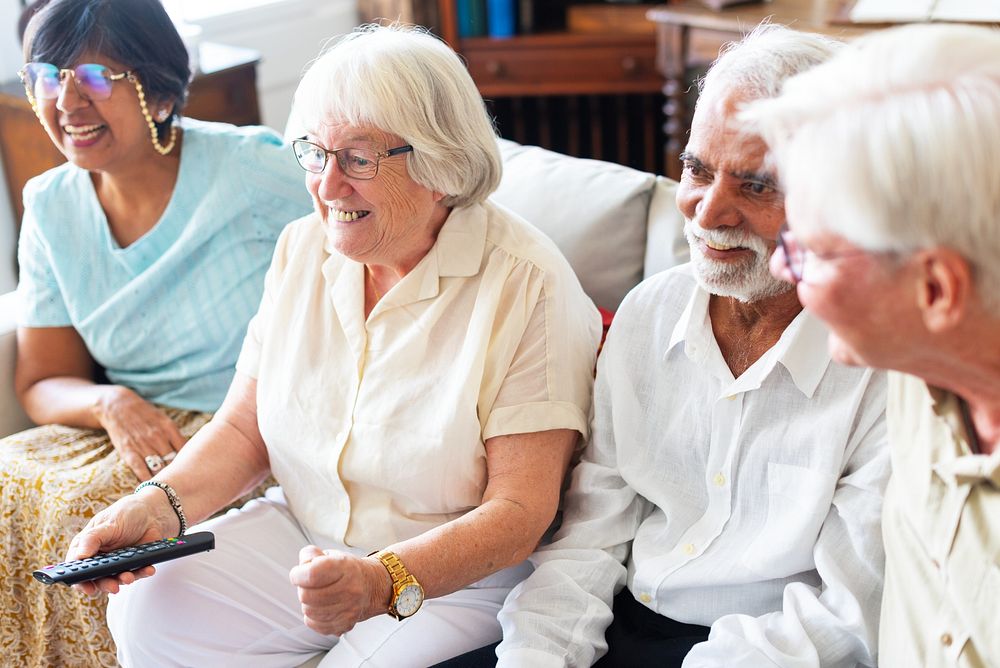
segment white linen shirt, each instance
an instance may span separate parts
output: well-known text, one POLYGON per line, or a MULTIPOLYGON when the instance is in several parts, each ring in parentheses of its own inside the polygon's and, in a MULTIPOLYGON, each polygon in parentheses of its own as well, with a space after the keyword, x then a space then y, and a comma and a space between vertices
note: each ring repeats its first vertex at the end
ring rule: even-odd
POLYGON ((888 474, 885 416, 886 374, 830 364, 823 325, 803 311, 788 326, 777 343, 738 378, 733 378, 714 337, 708 311, 709 294, 698 286, 688 264, 651 277, 627 296, 614 320, 598 365, 591 440, 572 476, 563 525, 553 543, 534 554, 537 570, 511 593, 500 615, 505 637, 498 650, 501 666, 588 666, 607 651, 603 633, 611 620, 612 597, 626 583, 635 598, 657 613, 681 622, 712 626, 709 640, 693 647, 683 666, 757 666, 819 667, 873 665, 884 559, 879 526, 882 494, 888 474))
POLYGON ((258 315, 251 321, 237 368, 257 381, 257 421, 268 451, 271 469, 297 519, 317 546, 344 545, 371 551, 421 534, 480 506, 487 479, 484 441, 495 436, 565 428, 587 433, 594 363, 600 336, 600 316, 557 248, 543 234, 512 213, 491 203, 452 210, 427 255, 364 316, 364 266, 333 251, 320 218, 314 214, 290 224, 278 241, 258 315))

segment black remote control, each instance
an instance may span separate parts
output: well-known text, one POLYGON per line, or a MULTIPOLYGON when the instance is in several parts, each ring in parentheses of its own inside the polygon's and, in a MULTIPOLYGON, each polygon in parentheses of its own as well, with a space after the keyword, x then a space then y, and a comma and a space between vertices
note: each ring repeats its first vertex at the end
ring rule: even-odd
POLYGON ((107 553, 100 553, 88 558, 51 565, 32 572, 35 578, 45 584, 61 583, 69 585, 115 575, 128 571, 134 571, 146 566, 213 549, 215 545, 214 533, 204 531, 123 548, 107 553))

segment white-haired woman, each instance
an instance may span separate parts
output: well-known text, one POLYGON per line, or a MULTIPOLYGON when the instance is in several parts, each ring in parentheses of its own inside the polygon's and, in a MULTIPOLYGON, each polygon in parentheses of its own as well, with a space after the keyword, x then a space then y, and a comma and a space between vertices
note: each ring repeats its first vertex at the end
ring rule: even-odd
MULTIPOLYGON (((250 325, 231 390, 217 415, 153 483, 103 511, 74 539, 70 558, 177 534, 187 520, 200 520, 273 473, 282 488, 204 526, 217 534, 216 551, 158 566, 156 577, 113 598, 108 617, 123 665, 292 665, 319 651, 330 650, 322 665, 425 666, 500 638, 496 614, 507 593, 531 569, 525 561, 554 517, 560 488, 575 442, 586 432, 592 373, 599 337, 599 316, 555 246, 527 223, 485 201, 500 179, 501 166, 492 127, 474 84, 456 54, 436 38, 415 29, 368 26, 342 38, 311 67, 296 92, 296 110, 307 134, 294 144, 316 212, 290 225, 279 240, 258 313, 250 325)), ((116 592, 153 568, 81 585, 82 589, 116 592)))

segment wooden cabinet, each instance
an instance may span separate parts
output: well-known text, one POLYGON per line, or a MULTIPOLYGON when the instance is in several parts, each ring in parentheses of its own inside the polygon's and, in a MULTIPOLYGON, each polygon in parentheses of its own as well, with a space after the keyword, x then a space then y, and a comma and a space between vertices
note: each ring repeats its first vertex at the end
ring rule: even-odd
POLYGON ((518 38, 516 44, 508 41, 479 38, 462 40, 462 47, 470 72, 484 96, 564 95, 571 94, 620 94, 656 92, 661 84, 655 64, 655 42, 647 37, 623 34, 588 35, 567 33, 559 35, 531 35, 518 38))
MULTIPOLYGON (((200 69, 190 85, 188 102, 184 110, 184 115, 204 120, 229 122, 238 125, 260 124, 260 116, 256 85, 256 66, 259 61, 259 53, 251 50, 207 43, 200 46, 200 69)), ((36 118, 26 98, 22 84, 17 79, 0 85, 0 152, 2 156, 7 187, 16 221, 19 223, 23 214, 22 191, 27 180, 65 161, 61 153, 56 149, 36 118)))
MULTIPOLYGON (((646 12, 655 5, 578 4, 564 2, 563 29, 505 38, 475 37, 459 38, 454 0, 438 0, 438 33, 465 58, 471 74, 497 120, 500 135, 524 143, 533 143, 574 155, 612 160, 652 172, 662 171, 662 152, 648 149, 662 144, 662 78, 656 67, 655 26, 646 19, 646 12)), ((560 0, 535 0, 554 4, 560 0)))

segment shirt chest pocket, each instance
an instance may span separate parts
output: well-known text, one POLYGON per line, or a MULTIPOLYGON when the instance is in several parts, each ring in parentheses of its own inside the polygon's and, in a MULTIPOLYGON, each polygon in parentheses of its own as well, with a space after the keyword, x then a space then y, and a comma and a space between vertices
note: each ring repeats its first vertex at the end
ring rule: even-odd
MULTIPOLYGON (((837 478, 834 474, 782 463, 769 462, 767 473, 767 492, 761 500, 766 503, 766 515, 761 530, 756 533, 743 557, 743 565, 758 576, 768 579, 784 578, 815 569, 813 554, 814 546, 824 521, 829 513, 837 478)), ((763 509, 757 508, 749 512, 758 514, 763 509)))

